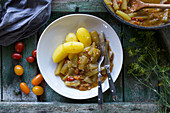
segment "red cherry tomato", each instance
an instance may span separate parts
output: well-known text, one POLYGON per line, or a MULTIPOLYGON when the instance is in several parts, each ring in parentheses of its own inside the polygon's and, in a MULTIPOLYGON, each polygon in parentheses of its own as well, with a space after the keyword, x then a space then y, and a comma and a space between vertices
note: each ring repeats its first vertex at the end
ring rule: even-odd
POLYGON ((66 80, 67 81, 74 81, 76 79, 71 76, 68 76, 66 80))
POLYGON ((37 49, 36 49, 32 51, 32 55, 35 59, 36 57, 37 49))
POLYGON ((33 63, 35 61, 34 57, 30 56, 28 58, 27 56, 27 60, 29 63, 33 63))
POLYGON ((21 53, 24 49, 24 44, 21 42, 19 42, 15 44, 15 50, 19 53, 21 53))
POLYGON ((13 59, 14 59, 18 60, 22 58, 22 55, 18 53, 13 53, 12 55, 13 59))

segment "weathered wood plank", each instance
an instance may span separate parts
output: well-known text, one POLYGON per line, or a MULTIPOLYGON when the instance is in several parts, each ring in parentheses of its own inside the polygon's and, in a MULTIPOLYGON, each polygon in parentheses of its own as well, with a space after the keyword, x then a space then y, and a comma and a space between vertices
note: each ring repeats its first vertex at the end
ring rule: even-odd
POLYGON ((3 79, 2 77, 3 81, 2 79, 3 85, 2 89, 3 95, 2 100, 8 100, 6 101, 13 100, 21 100, 21 93, 19 88, 19 84, 21 81, 19 76, 18 78, 18 76, 14 74, 14 66, 18 64, 18 62, 22 62, 21 61, 17 61, 12 59, 12 55, 15 51, 14 44, 13 45, 6 47, 2 47, 2 73, 3 79))
POLYGON ((55 112, 60 113, 58 112, 67 113, 78 113, 82 112, 91 113, 99 113, 103 112, 104 113, 152 113, 156 111, 158 107, 158 106, 152 103, 115 103, 105 103, 102 110, 99 110, 99 108, 97 104, 68 104, 60 103, 54 102, 56 103, 50 102, 35 102, 37 103, 31 102, 1 102, 0 105, 0 112, 37 112, 55 112))
POLYGON ((170 26, 167 27, 159 30, 159 31, 162 37, 163 42, 164 42, 166 47, 169 54, 170 56, 170 26))
POLYGON ((24 39, 23 42, 25 46, 24 49, 22 56, 23 54, 23 56, 21 64, 25 70, 24 71, 24 75, 22 77, 22 81, 26 83, 27 83, 28 87, 30 88, 30 92, 29 95, 27 95, 22 92, 22 100, 25 101, 37 101, 37 97, 32 91, 33 85, 31 83, 32 79, 38 74, 38 69, 36 60, 36 58, 34 63, 28 63, 26 60, 26 59, 28 56, 32 56, 32 52, 35 48, 36 49, 37 38, 36 33, 35 35, 27 39, 24 39))
MULTIPOLYGON (((163 56, 161 54, 161 59, 165 60, 166 63, 169 63, 170 61, 169 56, 170 58, 170 26, 167 27, 159 30, 159 34, 158 34, 160 45, 161 48, 166 50, 166 51, 163 56)), ((163 87, 159 86, 160 91, 161 93, 162 88, 163 87)), ((167 98, 168 102, 169 104, 170 102, 170 98, 167 98)), ((170 95, 167 95, 167 97, 170 97, 170 95)))
MULTIPOLYGON (((103 4, 102 5, 102 0, 52 0, 52 8, 51 8, 53 12, 76 12, 74 11, 78 8, 80 12, 107 12, 103 4)), ((3 4, 8 0, 0 0, 0 1, 2 4, 3 7, 3 4)))
POLYGON ((76 8, 80 9, 79 10, 79 12, 107 12, 103 4, 102 5, 102 0, 53 0, 52 3, 52 11, 57 12, 75 12, 76 8))
POLYGON ((22 59, 18 60, 16 60, 12 59, 12 55, 15 51, 15 47, 14 49, 15 44, 13 44, 10 46, 6 47, 2 47, 2 68, 3 88, 3 96, 2 100, 5 101, 37 101, 37 99, 36 95, 33 94, 32 91, 27 95, 21 92, 20 88, 19 86, 21 82, 25 82, 29 87, 31 90, 33 86, 31 84, 31 79, 37 74, 36 63, 30 64, 26 61, 26 58, 31 55, 32 50, 35 49, 34 37, 30 37, 30 38, 22 40, 22 43, 23 41, 25 48, 24 46, 24 50, 22 53, 22 59), (19 77, 20 76, 15 75, 14 70, 14 66, 18 64, 22 66, 23 66, 24 70, 24 74, 23 75, 19 77))
MULTIPOLYGON (((133 37, 137 38, 139 37, 136 32, 137 32, 137 30, 137 29, 131 27, 124 25, 123 28, 123 44, 125 49, 124 54, 125 58, 124 56, 124 101, 127 102, 151 102, 156 100, 157 98, 156 94, 152 91, 147 88, 139 83, 133 76, 128 74, 127 71, 128 71, 128 67, 129 63, 133 62, 133 60, 136 60, 131 58, 130 58, 126 49, 127 47, 131 45, 131 46, 135 46, 131 44, 130 45, 129 39, 131 38, 135 38, 133 37)), ((158 83, 157 79, 153 78, 152 77, 152 81, 151 81, 154 85, 155 88, 158 88, 158 83)), ((145 31, 143 30, 142 30, 138 29, 138 31, 145 31)), ((141 43, 143 43, 142 41, 141 43)), ((155 39, 156 41, 156 38, 155 39)))
MULTIPOLYGON (((60 95, 52 90, 46 83, 43 83, 43 86, 45 90, 45 94, 40 97, 40 101, 54 101, 61 102, 80 103, 84 102, 86 103, 97 102, 97 97, 91 99, 85 100, 75 100, 69 99, 60 95)), ((91 13, 91 14, 99 17, 103 19, 110 24, 117 33, 119 35, 121 31, 121 24, 110 15, 107 13, 91 13)), ((118 96, 118 100, 116 101, 123 101, 123 93, 122 78, 122 74, 120 74, 118 79, 117 80, 115 84, 116 86, 118 96)), ((67 13, 52 13, 51 17, 48 23, 48 24, 50 23, 54 20, 62 16, 63 15, 69 14, 67 13)), ((104 94, 104 101, 107 102, 112 102, 112 98, 110 94, 110 90, 107 90, 104 94)))

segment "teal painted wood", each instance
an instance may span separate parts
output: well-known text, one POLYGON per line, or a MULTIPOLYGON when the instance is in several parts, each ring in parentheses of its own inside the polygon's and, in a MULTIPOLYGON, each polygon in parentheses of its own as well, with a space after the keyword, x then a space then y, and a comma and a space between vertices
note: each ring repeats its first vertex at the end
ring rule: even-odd
MULTIPOLYGON (((102 5, 102 0, 52 0, 52 12, 75 12, 76 8, 78 8, 80 12, 107 12, 103 4, 102 5)), ((0 3, 1 1, 2 5, 8 0, 1 0, 0 3)))
POLYGON ((12 59, 12 55, 15 51, 14 44, 13 45, 6 47, 2 47, 2 73, 3 79, 2 77, 3 84, 2 89, 3 95, 2 100, 4 100, 8 101, 13 100, 18 101, 16 100, 21 100, 21 93, 19 88, 19 84, 21 81, 20 77, 18 77, 18 76, 14 74, 14 66, 18 64, 18 62, 22 62, 21 61, 17 61, 12 59))
MULTIPOLYGON (((156 94, 152 91, 147 88, 139 83, 132 75, 127 74, 128 68, 129 63, 133 62, 136 59, 133 59, 129 57, 128 58, 128 54, 126 48, 131 45, 131 46, 135 46, 131 44, 130 45, 129 39, 131 38, 135 38, 133 37, 137 38, 141 36, 136 35, 137 31, 145 31, 143 30, 137 29, 124 25, 123 28, 122 32, 123 34, 123 39, 124 53, 124 57, 125 55, 124 60, 124 101, 127 102, 152 102, 156 100, 157 98, 156 94)), ((156 78, 152 78, 151 82, 153 83, 155 88, 158 88, 158 82, 156 78)), ((141 43, 143 43, 142 41, 141 43)), ((155 39, 156 41, 156 38, 155 39)))
POLYGON ((27 95, 22 92, 22 100, 25 101, 37 101, 37 96, 32 92, 32 88, 34 87, 31 83, 32 79, 38 74, 38 69, 36 60, 36 58, 34 63, 28 63, 26 59, 28 56, 32 56, 32 52, 35 48, 36 50, 37 36, 35 35, 27 39, 22 40, 22 41, 24 44, 25 45, 24 50, 22 56, 23 54, 23 56, 22 60, 20 64, 22 65, 25 70, 24 71, 24 75, 22 77, 22 81, 26 83, 30 89, 30 93, 27 95))
POLYGON ((53 0, 52 3, 52 11, 55 12, 75 12, 76 8, 80 9, 79 10, 79 12, 107 12, 105 8, 102 3, 102 0, 53 0))
MULTIPOLYGON (((52 0, 52 8, 51 8, 53 12, 75 12, 76 8, 79 8, 79 11, 82 12, 107 12, 105 8, 102 3, 102 0, 52 0)), ((2 5, 8 0, 0 0, 0 1, 2 4, 2 5)))
POLYGON ((15 44, 13 44, 10 46, 6 47, 2 47, 2 66, 3 86, 2 88, 3 96, 2 100, 5 101, 37 101, 37 99, 36 95, 33 94, 32 91, 27 95, 22 92, 21 93, 20 86, 19 86, 21 82, 25 82, 30 88, 30 90, 31 90, 33 86, 31 84, 31 79, 37 74, 36 63, 30 64, 26 61, 26 58, 31 55, 32 50, 35 49, 35 44, 34 37, 30 37, 30 38, 22 40, 22 41, 25 45, 24 51, 22 53, 22 59, 18 60, 16 60, 12 59, 12 55, 15 51, 15 47, 14 49, 15 44), (15 75, 14 70, 14 66, 18 64, 22 66, 23 66, 24 70, 24 74, 23 75, 19 77, 20 76, 15 75))
MULTIPOLYGON (((170 57, 170 26, 167 27, 159 30, 162 38, 163 43, 165 43, 165 46, 169 54, 170 57)), ((170 62, 170 59, 169 60, 170 62)))
POLYGON ((159 107, 152 103, 122 103, 124 102, 118 103, 107 103, 103 104, 103 109, 101 110, 99 110, 99 108, 97 104, 70 104, 54 102, 16 102, 1 102, 0 105, 0 112, 26 112, 37 113, 41 112, 63 113, 152 113, 156 112, 158 108, 159 107))
MULTIPOLYGON (((31 88, 33 87, 30 82, 33 77, 37 74, 36 63, 32 64, 28 64, 26 61, 26 57, 30 55, 31 55, 31 51, 35 48, 36 37, 35 39, 31 38, 33 39, 23 40, 28 50, 23 52, 25 53, 22 60, 18 61, 11 59, 11 56, 14 51, 14 45, 12 45, 8 47, 2 47, 2 73, 2 77, 3 85, 1 91, 2 89, 3 94, 1 99, 5 101, 35 101, 37 100, 36 96, 31 93, 30 95, 26 96, 25 94, 21 93, 19 88, 19 84, 21 81, 25 81, 31 88), (25 72, 24 76, 20 77, 16 76, 13 71, 14 65, 20 63, 25 67, 25 72)), ((121 31, 125 34, 123 38, 123 46, 126 47, 129 45, 128 41, 129 37, 135 36, 134 28, 130 28, 126 26, 122 28, 121 23, 116 20, 108 13, 104 13, 105 12, 107 12, 104 7, 100 0, 71 0, 73 1, 67 0, 53 0, 52 7, 52 12, 53 10, 52 16, 48 23, 48 24, 52 22, 53 20, 70 13, 54 13, 57 12, 66 12, 74 13, 77 6, 78 8, 79 6, 79 12, 93 12, 92 15, 95 15, 105 20, 113 27, 119 35, 121 31), (93 13, 95 12, 103 12, 103 13, 93 13)), ((127 58, 127 53, 125 50, 125 60, 123 70, 124 68, 124 73, 120 74, 120 75, 115 84, 116 84, 116 88, 118 93, 118 101, 123 101, 123 97, 125 101, 152 101, 156 99, 155 95, 149 90, 144 87, 137 82, 136 82, 134 78, 126 73, 127 69, 127 64, 133 60, 128 57, 127 58), (124 98, 123 95, 123 89, 124 91, 124 98), (124 81, 121 80, 123 79, 124 81)), ((91 103, 91 102, 95 103, 97 102, 97 98, 93 98, 89 100, 83 100, 78 101, 66 98, 60 95, 55 92, 44 82, 40 85, 43 86, 45 90, 45 92, 42 96, 38 97, 40 101, 50 101, 48 102, 55 101, 61 102, 78 103, 91 103)), ((111 97, 108 89, 104 94, 105 103, 106 102, 111 102, 111 97)), ((154 81, 155 85, 157 85, 157 81, 154 81)))
MULTIPOLYGON (((170 26, 167 27, 159 30, 160 36, 159 35, 160 45, 161 47, 166 50, 165 55, 162 57, 161 58, 165 60, 167 61, 165 62, 169 61, 170 63, 170 58, 169 60, 170 54, 170 26), (165 57, 167 58, 162 58, 165 57)), ((170 98, 167 98, 167 99, 170 104, 170 98)), ((167 95, 167 97, 170 97, 170 95, 167 95)), ((161 87, 159 87, 160 89, 161 92, 161 87)))
MULTIPOLYGON (((42 86, 44 87, 45 91, 44 95, 40 96, 40 101, 45 101, 49 102, 53 101, 62 102, 79 103, 96 103, 97 101, 97 97, 91 98, 93 99, 83 100, 79 100, 81 101, 69 99, 60 95, 54 91, 45 83, 43 83, 42 86)), ((121 24, 110 15, 107 13, 89 13, 93 15, 94 15, 103 19, 110 24, 117 33, 119 35, 121 31, 121 24)), ((115 84, 116 86, 118 96, 118 100, 116 101, 123 101, 123 93, 122 78, 122 74, 120 74, 118 79, 117 80, 115 84)), ((51 17, 47 25, 49 24, 56 19, 64 15, 69 14, 67 13, 52 13, 51 17)), ((104 101, 107 102, 112 102, 112 98, 110 92, 110 90, 107 90, 104 94, 104 101)))

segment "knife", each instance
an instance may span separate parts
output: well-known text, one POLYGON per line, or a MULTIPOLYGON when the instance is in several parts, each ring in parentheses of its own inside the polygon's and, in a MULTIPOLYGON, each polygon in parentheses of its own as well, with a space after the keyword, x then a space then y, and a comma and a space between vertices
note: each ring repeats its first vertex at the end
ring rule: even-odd
POLYGON ((105 59, 104 57, 105 61, 104 62, 104 66, 107 72, 109 85, 113 100, 115 101, 117 99, 117 95, 113 80, 110 73, 110 61, 108 53, 108 46, 106 44, 106 38, 104 32, 101 32, 101 37, 105 38, 104 39, 104 45, 105 49, 104 54, 105 59))

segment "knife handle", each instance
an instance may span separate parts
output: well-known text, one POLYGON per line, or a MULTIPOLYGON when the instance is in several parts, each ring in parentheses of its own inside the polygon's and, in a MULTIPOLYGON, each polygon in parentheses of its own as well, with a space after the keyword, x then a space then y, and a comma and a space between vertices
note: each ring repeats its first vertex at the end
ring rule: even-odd
POLYGON ((102 90, 101 80, 99 76, 98 87, 98 104, 101 105, 102 105, 103 101, 103 97, 102 90))
POLYGON ((108 78, 110 89, 112 96, 113 100, 115 101, 117 99, 117 95, 114 83, 110 73, 107 73, 108 77, 108 78))

